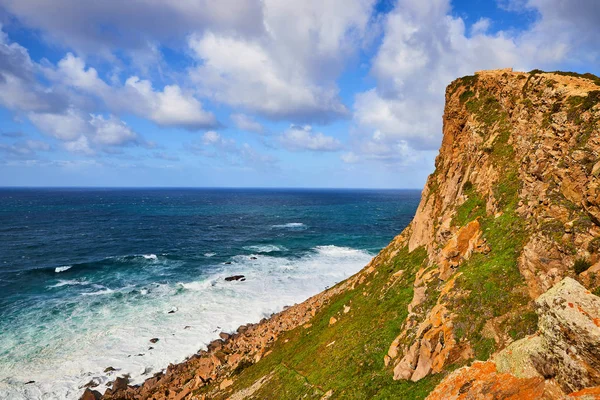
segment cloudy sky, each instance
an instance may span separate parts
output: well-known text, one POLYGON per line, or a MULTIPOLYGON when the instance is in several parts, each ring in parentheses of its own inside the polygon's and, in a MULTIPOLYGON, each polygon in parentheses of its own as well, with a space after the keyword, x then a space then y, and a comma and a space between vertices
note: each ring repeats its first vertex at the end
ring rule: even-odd
POLYGON ((420 188, 431 171, 441 136, 444 89, 453 79, 484 69, 499 68, 565 70, 600 74, 600 1, 594 0, 217 0, 0 0, 0 186, 199 186, 420 188))

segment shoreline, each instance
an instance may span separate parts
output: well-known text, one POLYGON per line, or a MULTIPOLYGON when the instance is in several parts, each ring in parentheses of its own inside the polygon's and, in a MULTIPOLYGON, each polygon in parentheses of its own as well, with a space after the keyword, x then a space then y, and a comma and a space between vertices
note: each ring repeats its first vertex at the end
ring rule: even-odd
POLYGON ((81 397, 84 400, 101 399, 110 400, 146 398, 155 393, 169 393, 174 390, 177 392, 176 399, 181 399, 193 392, 207 391, 203 396, 228 387, 234 382, 228 377, 259 361, 270 354, 270 349, 280 336, 301 326, 307 329, 311 326, 310 321, 329 301, 332 297, 353 287, 374 270, 371 265, 378 256, 374 256, 363 268, 353 275, 297 304, 286 306, 282 311, 272 314, 258 322, 241 325, 233 334, 222 332, 218 335, 221 337, 210 342, 205 350, 201 350, 177 364, 169 364, 165 369, 148 378, 141 385, 130 385, 127 376, 117 377, 103 395, 93 388, 86 388, 81 397))

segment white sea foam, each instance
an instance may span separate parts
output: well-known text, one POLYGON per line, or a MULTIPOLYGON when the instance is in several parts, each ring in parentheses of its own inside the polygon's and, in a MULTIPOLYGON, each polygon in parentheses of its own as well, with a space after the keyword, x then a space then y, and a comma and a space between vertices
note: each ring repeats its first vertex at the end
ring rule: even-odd
MULTIPOLYGON (((231 265, 224 265, 211 276, 194 282, 160 283, 134 289, 141 292, 145 290, 147 294, 124 301, 115 292, 130 293, 134 287, 112 289, 93 284, 94 291, 78 297, 70 318, 56 318, 47 323, 42 331, 37 324, 28 324, 17 333, 7 332, 0 343, 0 352, 11 362, 0 362, 0 398, 23 399, 78 399, 82 392, 81 387, 93 379, 100 383, 96 390, 105 391, 105 383, 129 372, 133 384, 139 384, 152 373, 162 370, 170 363, 180 362, 197 351, 201 343, 207 344, 218 337, 220 331, 232 332, 241 324, 255 322, 290 305, 300 302, 355 273, 372 258, 367 252, 349 248, 332 246, 319 246, 301 258, 284 258, 267 255, 233 257, 231 265), (246 276, 246 281, 226 282, 225 277, 238 274, 246 276), (116 368, 119 372, 103 373, 108 366, 116 368), (160 338, 156 344, 148 343, 150 338, 160 338), (23 385, 30 380, 36 380, 33 384, 23 385), (169 314, 167 310, 177 310, 169 314)), ((31 321, 44 320, 46 309, 32 310, 31 321)))
POLYGON ((144 258, 147 260, 157 260, 158 258, 156 254, 150 254, 146 255, 143 255, 143 259, 144 258))
POLYGON ((204 256, 209 258, 214 256, 217 254, 212 252, 206 252, 208 253, 204 253, 204 256))
POLYGON ((271 226, 274 228, 283 229, 287 229, 298 230, 305 229, 307 228, 305 224, 296 222, 295 222, 290 223, 273 225, 271 226))
POLYGON ((85 280, 77 279, 75 280, 60 280, 55 284, 47 287, 51 288, 56 288, 64 286, 77 285, 86 285, 89 283, 85 280))
POLYGON ((55 268, 55 272, 58 273, 63 272, 68 270, 73 267, 71 266, 60 266, 62 267, 57 267, 55 268))
POLYGON ((246 250, 253 251, 259 253, 267 253, 285 251, 288 249, 283 246, 282 246, 267 244, 269 245, 261 245, 245 246, 244 249, 246 250))

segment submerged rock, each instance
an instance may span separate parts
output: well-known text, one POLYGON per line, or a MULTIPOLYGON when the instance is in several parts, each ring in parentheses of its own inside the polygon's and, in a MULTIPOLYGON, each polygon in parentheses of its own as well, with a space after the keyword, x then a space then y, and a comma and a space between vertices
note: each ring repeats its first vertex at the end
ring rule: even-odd
POLYGON ((157 343, 159 340, 159 338, 153 338, 149 340, 151 343, 157 343))
POLYGON ((225 278, 225 281, 232 281, 245 280, 245 276, 243 275, 233 275, 235 276, 230 276, 225 278))

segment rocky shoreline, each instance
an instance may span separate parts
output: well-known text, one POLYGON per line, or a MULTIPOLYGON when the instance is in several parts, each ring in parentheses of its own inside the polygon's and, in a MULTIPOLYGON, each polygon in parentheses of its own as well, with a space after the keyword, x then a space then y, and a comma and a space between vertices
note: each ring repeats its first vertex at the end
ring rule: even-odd
MULTIPOLYGON (((209 343, 206 350, 201 350, 181 363, 168 365, 165 372, 160 371, 140 385, 129 385, 128 375, 118 377, 110 384, 110 388, 103 394, 89 387, 83 393, 81 400, 135 400, 151 398, 158 399, 172 399, 179 400, 210 385, 211 390, 200 395, 199 399, 210 398, 212 394, 228 387, 232 384, 231 376, 269 355, 269 349, 281 334, 303 325, 308 328, 310 319, 329 302, 330 298, 342 292, 364 277, 365 269, 352 277, 298 304, 289 307, 254 324, 241 325, 233 334, 223 332, 219 334, 220 338, 209 343)), ((244 276, 233 276, 228 280, 243 280, 244 276)))

